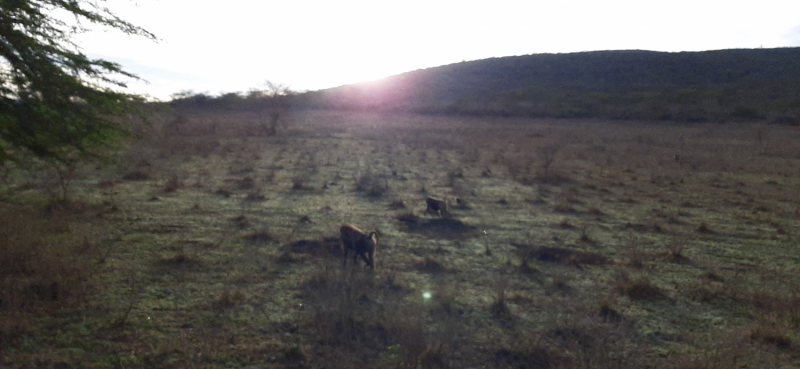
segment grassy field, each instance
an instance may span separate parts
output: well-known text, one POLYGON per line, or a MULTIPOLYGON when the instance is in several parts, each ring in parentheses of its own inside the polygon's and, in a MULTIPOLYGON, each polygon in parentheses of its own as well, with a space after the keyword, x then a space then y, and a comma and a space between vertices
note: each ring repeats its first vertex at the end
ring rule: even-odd
POLYGON ((264 127, 269 118, 256 113, 186 112, 153 112, 152 125, 138 128, 141 139, 132 141, 112 167, 77 167, 70 185, 69 201, 52 201, 60 187, 48 170, 5 173, 0 212, 0 359, 2 367, 171 368, 195 367, 358 368, 798 368, 800 356, 800 128, 759 124, 679 125, 666 123, 390 115, 314 111, 293 113, 274 137, 264 127), (337 231, 343 222, 379 232, 375 271, 342 263, 337 231), (426 196, 450 197, 453 207, 449 218, 425 213, 426 196))

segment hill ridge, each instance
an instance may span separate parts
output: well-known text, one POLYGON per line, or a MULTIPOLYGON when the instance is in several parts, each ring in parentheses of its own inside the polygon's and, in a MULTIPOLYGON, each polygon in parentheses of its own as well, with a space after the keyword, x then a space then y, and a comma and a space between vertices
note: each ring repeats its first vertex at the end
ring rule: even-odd
POLYGON ((727 119, 772 119, 797 122, 800 109, 800 47, 769 49, 731 49, 691 52, 667 52, 640 50, 610 50, 498 57, 450 64, 407 72, 373 81, 306 93, 296 97, 295 106, 313 108, 445 114, 476 114, 557 117, 599 117, 621 119, 662 119, 692 121, 723 121, 727 119))

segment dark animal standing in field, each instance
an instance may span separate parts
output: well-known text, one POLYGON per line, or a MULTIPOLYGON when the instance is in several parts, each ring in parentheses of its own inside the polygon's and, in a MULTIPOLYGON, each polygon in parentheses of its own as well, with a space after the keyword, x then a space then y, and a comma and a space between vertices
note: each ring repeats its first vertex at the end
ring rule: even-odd
POLYGON ((441 217, 444 216, 450 216, 450 208, 447 199, 443 199, 434 197, 428 197, 426 200, 427 207, 425 212, 431 212, 435 213, 441 217))
POLYGON ((350 250, 354 250, 354 262, 358 265, 358 256, 360 255, 370 268, 374 269, 374 259, 377 243, 376 232, 371 232, 367 233, 350 224, 344 224, 340 229, 342 247, 344 251, 344 265, 346 265, 348 254, 350 250))

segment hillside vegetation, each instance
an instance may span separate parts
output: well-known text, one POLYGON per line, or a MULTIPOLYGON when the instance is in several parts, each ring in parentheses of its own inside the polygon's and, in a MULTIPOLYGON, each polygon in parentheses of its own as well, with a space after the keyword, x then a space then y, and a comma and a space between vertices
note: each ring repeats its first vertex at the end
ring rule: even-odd
POLYGON ((767 119, 781 123, 797 123, 800 119, 800 48, 745 49, 671 53, 636 50, 587 52, 563 54, 539 54, 487 59, 454 64, 410 72, 375 81, 308 93, 298 96, 294 102, 299 107, 351 110, 454 114, 573 118, 595 117, 617 119, 673 120, 694 122, 767 119))

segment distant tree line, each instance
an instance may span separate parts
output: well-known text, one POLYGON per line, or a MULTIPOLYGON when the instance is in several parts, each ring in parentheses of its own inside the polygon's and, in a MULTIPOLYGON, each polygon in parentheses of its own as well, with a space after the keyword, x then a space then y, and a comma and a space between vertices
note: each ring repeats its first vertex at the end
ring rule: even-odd
POLYGON ((248 92, 235 92, 223 93, 216 96, 209 95, 208 93, 200 93, 189 90, 185 90, 171 95, 171 100, 168 104, 175 108, 198 108, 228 110, 266 110, 287 109, 289 106, 289 99, 297 93, 287 85, 265 81, 260 87, 250 89, 248 92))

